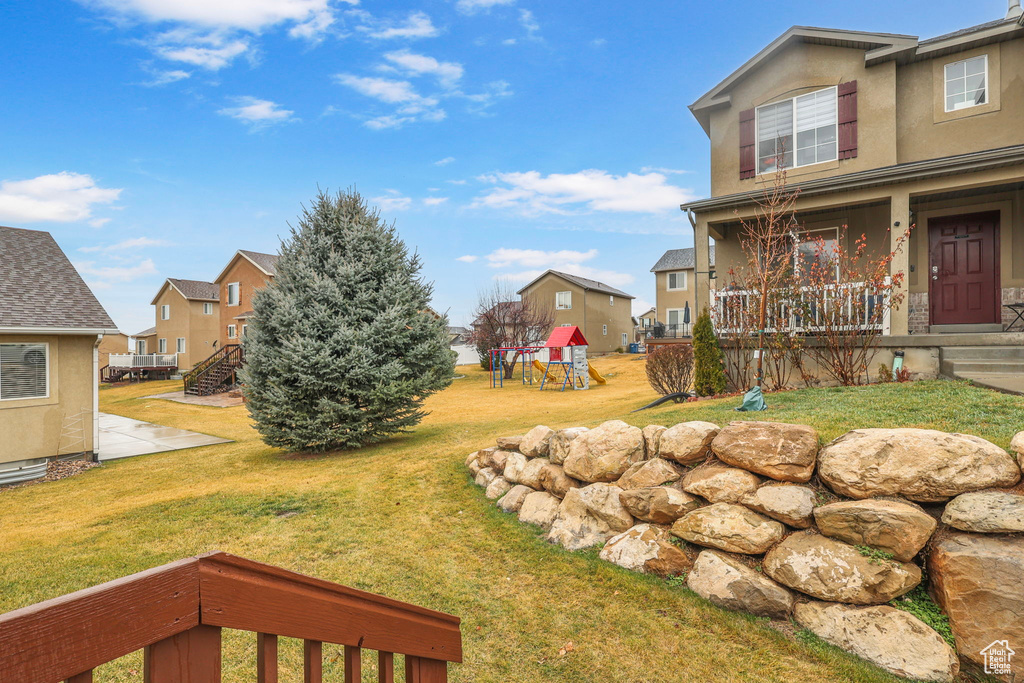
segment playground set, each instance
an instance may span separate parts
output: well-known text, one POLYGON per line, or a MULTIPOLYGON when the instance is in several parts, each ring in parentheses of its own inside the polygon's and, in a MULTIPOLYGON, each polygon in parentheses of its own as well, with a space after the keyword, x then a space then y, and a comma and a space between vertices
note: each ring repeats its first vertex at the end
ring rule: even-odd
POLYGON ((570 387, 575 390, 588 390, 590 378, 601 385, 607 382, 590 364, 587 358, 588 343, 577 326, 555 327, 544 346, 533 346, 525 345, 493 348, 489 350, 491 387, 503 387, 505 377, 503 361, 508 355, 520 359, 521 373, 520 378, 523 385, 533 385, 535 381, 535 369, 540 374, 540 390, 544 390, 545 386, 560 386, 561 392, 570 387), (547 349, 547 360, 544 364, 536 356, 547 349))

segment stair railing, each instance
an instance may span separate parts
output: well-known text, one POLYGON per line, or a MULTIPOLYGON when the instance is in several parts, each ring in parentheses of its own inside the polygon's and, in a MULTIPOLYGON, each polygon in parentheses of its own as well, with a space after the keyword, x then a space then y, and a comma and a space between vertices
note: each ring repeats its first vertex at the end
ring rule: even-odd
POLYGON ((227 344, 207 358, 197 364, 188 372, 182 376, 184 392, 188 393, 199 388, 199 381, 205 373, 221 363, 232 363, 236 367, 240 366, 244 358, 241 345, 237 344, 227 344))

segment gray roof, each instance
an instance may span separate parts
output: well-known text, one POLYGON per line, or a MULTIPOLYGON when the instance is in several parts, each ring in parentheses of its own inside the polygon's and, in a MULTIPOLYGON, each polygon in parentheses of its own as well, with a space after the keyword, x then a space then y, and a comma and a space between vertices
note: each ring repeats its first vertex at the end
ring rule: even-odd
POLYGON ((1004 18, 987 22, 924 40, 920 41, 920 44, 924 45, 949 39, 968 35, 970 34, 999 26, 1005 23, 1014 23, 1016 19, 1008 19, 1004 18))
POLYGON ((117 327, 69 260, 48 232, 5 227, 0 227, 0 328, 53 328, 114 331, 117 327))
MULTIPOLYGON (((651 272, 659 272, 689 269, 695 269, 695 248, 685 248, 679 249, 667 250, 651 270, 651 272)), ((710 266, 714 268, 715 262, 715 245, 709 245, 709 254, 710 266)))
POLYGON ((172 278, 168 278, 168 282, 181 292, 186 299, 190 299, 208 301, 219 301, 219 288, 215 283, 202 281, 191 280, 172 278))
POLYGON ((536 278, 517 292, 520 294, 542 278, 549 274, 554 275, 579 286, 585 290, 589 290, 629 299, 634 299, 635 297, 601 282, 575 275, 549 269, 536 278))
POLYGON ((271 275, 276 276, 276 266, 280 256, 273 254, 269 254, 245 250, 239 250, 239 252, 249 258, 265 271, 271 275))
POLYGON ((151 336, 156 334, 156 327, 150 327, 132 336, 137 337, 142 337, 151 336))

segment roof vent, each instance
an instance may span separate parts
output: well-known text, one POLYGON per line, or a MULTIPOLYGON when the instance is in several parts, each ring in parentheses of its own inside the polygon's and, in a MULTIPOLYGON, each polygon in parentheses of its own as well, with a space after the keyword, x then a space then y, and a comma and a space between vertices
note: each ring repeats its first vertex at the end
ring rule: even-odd
POLYGON ((1008 12, 1005 19, 1013 19, 1018 18, 1024 14, 1024 11, 1021 6, 1020 0, 1009 0, 1008 12))

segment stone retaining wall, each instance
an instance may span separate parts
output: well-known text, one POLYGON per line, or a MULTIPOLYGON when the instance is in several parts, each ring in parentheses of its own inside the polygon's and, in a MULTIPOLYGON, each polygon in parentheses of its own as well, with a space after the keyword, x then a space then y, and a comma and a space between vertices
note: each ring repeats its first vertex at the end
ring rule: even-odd
POLYGON ((496 446, 471 453, 465 463, 489 499, 521 521, 543 527, 549 540, 573 551, 600 545, 600 557, 634 571, 664 576, 685 575, 688 588, 719 606, 774 618, 791 619, 826 640, 902 677, 931 681, 953 681, 962 663, 980 669, 1004 647, 1017 652, 1002 679, 1024 681, 1024 497, 1017 488, 1024 465, 1024 431, 1011 444, 1015 456, 979 437, 916 429, 863 429, 851 431, 821 448, 817 431, 807 426, 767 422, 734 422, 723 428, 704 421, 638 428, 612 420, 592 429, 534 427, 526 435, 498 438, 496 446), (949 619, 956 643, 955 650, 933 629, 906 611, 888 605, 924 582, 949 619))

